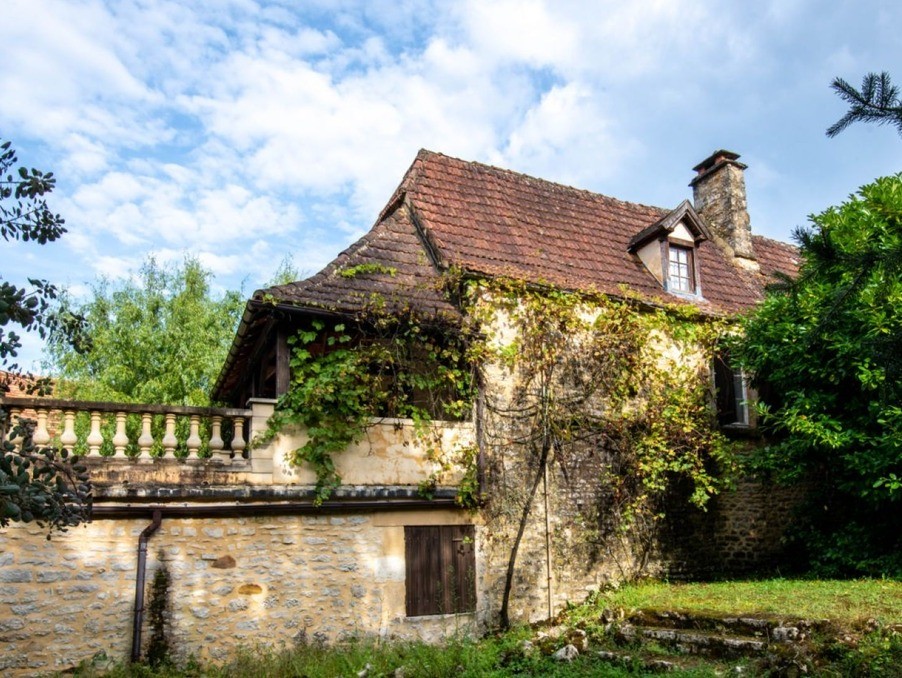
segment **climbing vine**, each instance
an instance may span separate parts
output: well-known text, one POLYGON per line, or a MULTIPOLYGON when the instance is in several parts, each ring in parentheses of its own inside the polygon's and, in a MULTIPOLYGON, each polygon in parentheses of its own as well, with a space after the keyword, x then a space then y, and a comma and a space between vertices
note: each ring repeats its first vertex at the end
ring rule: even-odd
POLYGON ((682 308, 644 309, 634 300, 617 300, 595 293, 576 294, 550 288, 539 288, 516 281, 498 279, 470 283, 468 319, 482 328, 483 343, 478 350, 486 401, 483 429, 489 464, 490 502, 486 508, 491 521, 507 521, 514 529, 501 608, 501 623, 508 624, 508 605, 521 540, 532 513, 537 492, 552 467, 565 475, 591 459, 600 460, 595 506, 586 507, 591 519, 583 521, 583 537, 613 553, 612 542, 639 539, 646 544, 651 543, 655 525, 663 516, 663 499, 677 481, 689 485, 689 502, 700 508, 720 489, 732 465, 730 446, 714 425, 709 368, 710 356, 727 325, 701 317, 695 310, 682 308))
MULTIPOLYGON (((471 370, 465 358, 466 346, 458 326, 423 321, 414 314, 391 314, 371 309, 355 318, 333 323, 317 320, 288 340, 292 348, 290 389, 280 399, 265 439, 270 438, 290 423, 306 428, 308 441, 293 452, 294 463, 309 463, 317 475, 316 500, 319 504, 328 498, 341 481, 333 456, 363 438, 368 427, 378 417, 407 418, 413 421, 416 434, 432 459, 438 460, 440 441, 432 425, 433 420, 461 419, 469 413, 471 402, 471 370)), ((425 494, 430 491, 428 480, 421 489, 425 494)))
MULTIPOLYGON (((462 311, 462 320, 442 323, 380 303, 340 322, 313 321, 292 339, 291 384, 270 423, 270 437, 289 423, 304 426, 310 439, 294 452, 293 462, 311 464, 317 476, 317 501, 323 502, 341 482, 333 457, 363 436, 377 416, 410 418, 440 469, 463 466, 459 502, 469 506, 482 505, 495 533, 513 528, 500 621, 507 623, 507 609, 520 543, 531 516, 539 486, 549 482, 549 472, 566 475, 595 460, 594 499, 579 515, 580 538, 607 555, 637 543, 649 545, 664 514, 664 500, 676 485, 685 488, 688 501, 700 509, 728 482, 733 465, 731 447, 716 426, 709 366, 718 341, 731 330, 727 322, 704 317, 691 307, 652 308, 626 294, 618 299, 595 293, 575 293, 509 279, 471 279, 452 272, 444 280, 462 311), (468 417, 476 410, 477 445, 454 451, 451 457, 441 448, 435 420, 468 417), (477 467, 478 458, 488 460, 484 468, 477 467)), ((435 485, 433 476, 420 489, 429 497, 435 485)))

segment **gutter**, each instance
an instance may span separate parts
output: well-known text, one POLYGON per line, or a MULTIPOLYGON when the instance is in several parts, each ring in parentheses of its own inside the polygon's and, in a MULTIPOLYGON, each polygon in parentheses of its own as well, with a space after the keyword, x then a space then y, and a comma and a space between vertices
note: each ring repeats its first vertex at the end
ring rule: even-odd
POLYGON ((135 605, 133 624, 133 633, 131 657, 132 664, 139 661, 141 653, 141 636, 144 612, 144 595, 146 572, 146 563, 147 543, 149 539, 160 527, 162 520, 162 514, 160 509, 154 509, 152 521, 141 533, 138 542, 138 550, 136 580, 135 605))
MULTIPOLYGON (((349 512, 383 510, 414 510, 460 508, 453 497, 426 499, 380 499, 349 502, 345 501, 325 501, 317 507, 311 502, 213 504, 144 504, 100 505, 94 504, 92 511, 92 519, 108 519, 165 516, 169 518, 245 517, 276 515, 306 515, 333 512, 349 512)), ((139 542, 139 559, 142 538, 146 554, 146 538, 143 531, 139 542)), ((147 536, 155 532, 155 527, 147 536)))

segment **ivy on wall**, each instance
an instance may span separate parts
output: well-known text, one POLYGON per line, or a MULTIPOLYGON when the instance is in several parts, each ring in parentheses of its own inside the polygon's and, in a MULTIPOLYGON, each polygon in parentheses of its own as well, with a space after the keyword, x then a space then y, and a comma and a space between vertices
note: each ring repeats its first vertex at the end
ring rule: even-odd
POLYGON ((730 445, 715 426, 709 365, 717 343, 727 328, 725 322, 702 318, 695 310, 683 308, 647 309, 632 300, 616 300, 601 294, 577 294, 497 279, 471 283, 468 318, 481 329, 482 344, 474 348, 485 389, 484 443, 490 463, 487 481, 492 499, 485 508, 492 525, 509 524, 513 533, 500 615, 503 626, 508 623, 508 606, 520 543, 534 507, 534 499, 550 468, 575 468, 592 456, 604 459, 597 482, 604 504, 590 507, 595 513, 585 526, 582 539, 652 542, 655 526, 663 516, 663 497, 676 482, 690 486, 689 501, 700 508, 723 486, 733 465, 730 445))
MULTIPOLYGON (((317 475, 317 501, 324 501, 340 483, 333 456, 364 436, 374 417, 409 417, 443 469, 460 462, 465 472, 460 488, 460 503, 483 506, 490 521, 513 527, 501 618, 505 622, 519 544, 532 512, 537 491, 550 468, 579 465, 583 456, 602 453, 605 461, 597 481, 606 502, 586 524, 582 539, 600 541, 652 534, 662 515, 663 498, 676 481, 689 488, 688 501, 701 508, 725 484, 733 467, 731 447, 715 425, 709 364, 717 343, 729 328, 726 322, 706 318, 690 307, 651 308, 632 298, 613 299, 598 293, 577 293, 505 279, 475 280, 449 273, 444 283, 457 292, 464 321, 441 323, 409 313, 390 312, 386 303, 376 303, 356 316, 331 324, 318 320, 292 338, 291 383, 270 423, 270 438, 289 423, 305 427, 310 439, 294 452, 293 462, 310 464, 317 475), (479 449, 440 450, 437 421, 467 417, 476 409, 479 449), (484 485, 480 483, 476 467, 480 451, 488 461, 484 485), (473 407, 478 383, 480 407, 473 407), (607 527, 599 522, 602 509, 607 527)), ((431 478, 422 488, 428 495, 431 478)))
POLYGON ((368 426, 378 417, 413 419, 416 434, 437 461, 441 456, 433 421, 458 420, 469 414, 472 400, 471 370, 465 358, 466 346, 458 327, 427 322, 412 314, 389 314, 371 309, 356 318, 333 324, 317 320, 288 340, 292 347, 290 388, 280 399, 264 440, 271 438, 287 424, 305 427, 309 440, 294 452, 293 463, 309 463, 317 476, 316 499, 319 503, 328 498, 341 481, 332 456, 362 439, 368 426))

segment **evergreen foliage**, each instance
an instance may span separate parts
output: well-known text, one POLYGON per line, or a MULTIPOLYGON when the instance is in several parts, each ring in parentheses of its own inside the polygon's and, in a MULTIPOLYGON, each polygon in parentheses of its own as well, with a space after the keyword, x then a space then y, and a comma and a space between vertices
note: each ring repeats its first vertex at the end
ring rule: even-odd
POLYGON ((155 572, 151 586, 148 608, 148 622, 151 632, 146 654, 146 661, 152 667, 161 667, 171 662, 171 651, 167 629, 169 621, 168 617, 169 613, 171 576, 165 564, 161 563, 155 572))
POLYGON ((757 457, 757 465, 791 481, 808 480, 815 486, 804 529, 797 536, 808 564, 821 573, 836 575, 902 575, 902 367, 902 175, 877 179, 842 204, 811 218, 812 226, 796 232, 802 261, 799 276, 771 290, 763 304, 744 323, 745 337, 736 347, 738 358, 762 390, 760 411, 774 441, 757 457))
POLYGON ((896 127, 899 134, 902 135, 902 99, 900 99, 898 88, 892 84, 889 73, 883 72, 878 75, 874 73, 867 74, 863 79, 861 89, 858 90, 841 78, 835 78, 830 87, 851 107, 845 115, 827 129, 826 133, 828 137, 835 137, 854 122, 873 122, 879 125, 887 124, 896 127))

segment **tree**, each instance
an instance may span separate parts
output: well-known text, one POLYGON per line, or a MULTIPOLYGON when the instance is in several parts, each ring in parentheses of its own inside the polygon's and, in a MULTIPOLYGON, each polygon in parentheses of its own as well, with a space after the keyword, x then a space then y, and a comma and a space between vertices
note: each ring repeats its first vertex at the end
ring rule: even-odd
MULTIPOLYGON (((51 529, 64 529, 88 520, 90 516, 91 490, 84 467, 68 451, 36 447, 31 439, 32 424, 26 420, 11 421, 7 410, 0 406, 0 512, 0 527, 13 521, 49 523, 51 529)), ((51 303, 58 295, 56 287, 44 280, 30 279, 25 287, 0 279, 0 368, 0 395, 7 393, 10 379, 19 379, 31 390, 43 390, 48 381, 23 376, 14 362, 22 338, 14 331, 5 329, 11 325, 26 330, 35 330, 43 337, 50 335, 67 342, 76 350, 84 346, 81 319, 74 315, 59 315, 52 312, 51 303)), ((64 220, 50 210, 45 196, 53 191, 56 181, 52 173, 21 167, 13 174, 18 159, 10 141, 0 143, 0 236, 6 241, 38 242, 39 246, 55 241, 65 233, 64 220)))
POLYGON ((791 480, 805 479, 813 484, 811 506, 798 537, 810 565, 827 574, 902 574, 902 314, 902 175, 880 179, 862 188, 845 203, 811 218, 812 227, 796 230, 802 262, 798 277, 772 289, 762 305, 744 323, 745 334, 736 347, 740 363, 762 389, 760 411, 774 439, 757 458, 758 465, 791 480))
MULTIPOLYGON (((0 143, 0 236, 6 241, 36 242, 41 245, 58 240, 66 231, 63 218, 51 211, 45 197, 55 188, 56 180, 52 172, 45 173, 38 169, 21 167, 13 175, 12 170, 19 159, 10 141, 0 143)), ((54 333, 78 348, 82 340, 80 319, 75 316, 57 316, 50 312, 51 303, 58 295, 58 288, 44 280, 29 278, 29 286, 21 286, 0 279, 0 367, 15 374, 19 373, 19 366, 13 362, 21 345, 21 338, 15 331, 3 329, 11 324, 25 330, 36 330, 42 338, 54 333)), ((7 376, 0 380, 0 391, 7 391, 7 376)), ((37 387, 45 384, 26 380, 37 387)))
POLYGON ((898 87, 892 85, 889 73, 883 72, 879 75, 870 72, 863 78, 861 90, 857 90, 841 78, 835 78, 830 87, 846 102, 850 104, 850 109, 843 117, 826 130, 827 137, 835 137, 854 122, 874 122, 879 125, 888 124, 896 127, 898 132, 902 136, 902 99, 900 99, 898 87))
POLYGON ((70 397, 114 401, 204 406, 210 404, 210 392, 229 348, 243 304, 241 292, 231 291, 215 297, 210 286, 212 276, 196 259, 188 258, 180 265, 163 267, 151 257, 141 266, 136 279, 118 283, 102 279, 93 287, 91 299, 81 305, 64 295, 60 309, 83 315, 87 321, 91 347, 80 353, 57 337, 49 342, 50 367, 60 375, 60 394, 70 397))

